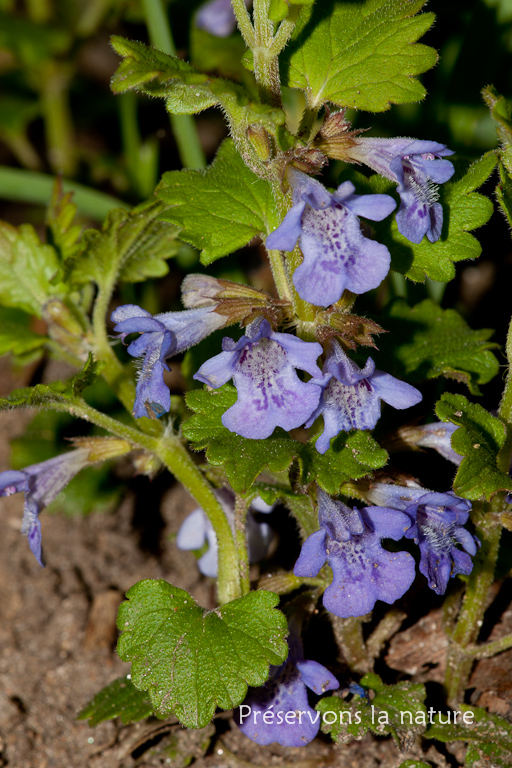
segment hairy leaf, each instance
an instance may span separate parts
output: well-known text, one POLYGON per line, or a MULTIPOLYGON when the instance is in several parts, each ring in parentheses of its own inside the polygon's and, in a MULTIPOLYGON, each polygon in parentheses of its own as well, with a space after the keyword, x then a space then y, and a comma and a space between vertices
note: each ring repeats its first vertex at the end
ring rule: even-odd
POLYGON ((228 80, 211 77, 201 72, 182 60, 137 42, 114 36, 112 40, 112 44, 117 53, 124 58, 112 80, 112 88, 117 94, 134 89, 151 96, 158 96, 166 99, 166 109, 173 114, 195 114, 211 106, 218 105, 224 110, 232 127, 241 131, 256 122, 265 126, 274 135, 277 127, 285 124, 285 116, 283 110, 252 101, 243 87, 228 80))
POLYGON ((34 355, 38 356, 48 339, 44 336, 30 329, 31 317, 25 312, 21 310, 2 307, 0 305, 0 355, 11 353, 17 357, 30 358, 34 355))
POLYGON ((436 64, 437 58, 436 50, 416 42, 431 26, 435 18, 433 13, 416 15, 426 0, 368 0, 364 2, 339 3, 324 0, 316 4, 310 14, 304 14, 294 33, 294 38, 285 55, 288 68, 288 86, 305 90, 308 106, 317 108, 328 102, 347 107, 374 112, 388 110, 391 105, 420 101, 427 93, 415 76, 426 71, 436 64))
POLYGON ((304 444, 293 439, 284 430, 277 428, 267 440, 254 440, 242 437, 228 430, 221 422, 222 414, 236 402, 237 394, 234 386, 227 384, 215 391, 197 390, 187 395, 187 403, 196 413, 183 426, 183 433, 192 443, 194 449, 206 449, 208 461, 215 466, 222 465, 232 486, 238 492, 246 493, 258 475, 267 468, 274 472, 281 472, 287 469, 294 458, 299 459, 301 482, 308 484, 315 481, 330 494, 339 493, 340 486, 352 479, 358 479, 383 466, 387 460, 387 452, 378 445, 367 432, 343 433, 333 440, 331 449, 324 455, 319 454, 314 445, 314 441, 304 444))
POLYGON ((382 321, 389 334, 379 341, 379 352, 375 356, 377 366, 410 383, 443 376, 465 383, 472 394, 479 394, 478 385, 488 383, 499 372, 499 362, 490 350, 499 345, 488 341, 493 332, 489 329, 472 330, 458 312, 452 309, 442 310, 433 300, 427 299, 411 308, 401 299, 392 303, 382 321))
POLYGON ((42 243, 33 227, 28 224, 21 225, 18 229, 4 222, 0 222, 0 303, 5 306, 18 308, 36 316, 41 317, 44 306, 50 297, 61 295, 64 290, 64 286, 55 283, 60 271, 60 267, 56 252, 51 246, 42 243))
POLYGON ((289 650, 286 643, 287 623, 284 615, 275 609, 280 598, 271 592, 255 591, 212 611, 206 611, 197 605, 188 593, 162 580, 144 580, 133 586, 127 593, 128 600, 120 606, 117 625, 122 632, 118 645, 118 654, 123 660, 132 662, 132 681, 137 688, 148 691, 154 708, 162 714, 174 713, 183 725, 194 728, 204 727, 211 719, 217 706, 227 709, 237 706, 245 697, 248 685, 260 686, 267 680, 270 664, 281 664, 289 650))
POLYGON ((92 354, 90 354, 84 369, 78 373, 68 382, 56 381, 49 384, 38 384, 34 386, 14 390, 7 398, 0 398, 0 410, 20 407, 49 406, 53 403, 66 403, 80 396, 83 390, 93 383, 103 367, 103 363, 94 361, 92 354))
MULTIPOLYGON (((439 202, 443 205, 444 219, 443 229, 440 239, 432 244, 426 236, 419 244, 413 244, 399 233, 394 216, 389 217, 382 222, 372 224, 376 239, 388 247, 391 254, 391 268, 415 281, 422 282, 428 277, 439 282, 449 282, 455 275, 454 261, 477 258, 481 252, 480 242, 469 232, 487 223, 493 213, 493 204, 488 198, 474 191, 482 185, 494 170, 497 160, 496 155, 491 152, 479 159, 463 173, 458 162, 455 176, 448 182, 439 186, 439 202)), ((357 172, 352 171, 348 175, 355 184, 358 192, 395 194, 396 184, 377 175, 368 178, 357 172)))
POLYGON ((442 723, 438 714, 435 724, 428 729, 426 737, 443 742, 463 741, 468 743, 468 747, 464 765, 468 768, 477 768, 482 765, 491 765, 497 768, 512 768, 512 726, 508 721, 481 708, 461 704, 457 722, 446 723, 447 715, 442 715, 442 723))
POLYGON ((78 720, 89 720, 89 724, 92 728, 102 722, 119 717, 121 721, 125 725, 142 720, 153 714, 153 707, 146 692, 138 690, 131 681, 131 675, 126 675, 115 680, 96 694, 92 700, 76 715, 78 720))
POLYGON ((373 690, 375 696, 371 699, 366 700, 357 696, 349 703, 337 696, 325 697, 317 705, 316 710, 322 713, 333 712, 337 715, 336 722, 322 724, 322 731, 330 734, 336 742, 346 743, 354 739, 361 740, 368 730, 380 736, 391 734, 401 749, 407 749, 416 734, 425 732, 428 720, 424 703, 426 696, 425 686, 404 681, 394 685, 385 685, 377 674, 364 675, 360 682, 362 687, 373 690))
POLYGON ((497 456, 505 441, 506 435, 505 425, 497 418, 488 413, 481 405, 470 403, 464 396, 445 393, 436 405, 436 413, 442 421, 451 422, 461 427, 452 434, 452 446, 454 451, 464 457, 454 481, 453 488, 456 493, 470 500, 476 500, 483 495, 488 499, 498 490, 512 491, 512 480, 508 474, 500 470, 497 465, 497 456))
POLYGON ((221 146, 213 163, 206 171, 187 170, 167 172, 163 177, 164 186, 159 192, 159 197, 171 207, 166 209, 160 218, 177 226, 180 231, 180 238, 200 249, 202 264, 208 264, 244 246, 256 235, 265 235, 273 230, 278 224, 273 218, 274 205, 270 185, 255 175, 245 164, 231 140, 226 140, 221 146))
POLYGON ((80 253, 67 263, 71 281, 78 284, 94 281, 99 285, 116 281, 135 282, 152 277, 160 277, 168 273, 167 259, 176 254, 178 247, 175 229, 157 218, 165 207, 160 201, 153 199, 129 211, 114 209, 109 212, 101 231, 93 229, 86 231, 82 239, 80 253))

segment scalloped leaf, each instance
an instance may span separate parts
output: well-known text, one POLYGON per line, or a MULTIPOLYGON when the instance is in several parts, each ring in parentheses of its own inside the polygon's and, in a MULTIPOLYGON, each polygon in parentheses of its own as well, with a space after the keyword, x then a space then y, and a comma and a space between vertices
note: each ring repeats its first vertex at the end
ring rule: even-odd
POLYGON ((444 376, 466 384, 472 394, 480 394, 478 385, 487 383, 499 373, 499 362, 490 350, 500 346, 487 340, 494 332, 490 329, 472 330, 458 312, 452 309, 442 310, 433 300, 427 299, 410 308, 404 300, 398 299, 389 306, 382 321, 389 334, 379 339, 379 352, 374 355, 377 365, 388 372, 413 384, 420 381, 444 376))
POLYGON ((425 0, 368 0, 363 3, 339 3, 325 0, 314 6, 311 12, 303 15, 295 30, 292 41, 284 56, 288 69, 287 86, 304 89, 309 107, 318 108, 329 101, 340 106, 375 112, 385 111, 393 104, 416 102, 424 98, 427 92, 415 77, 434 66, 438 58, 435 49, 415 42, 431 27, 435 17, 432 13, 416 15, 425 4, 425 0))
POLYGON ((499 490, 512 491, 512 480, 508 474, 500 470, 497 465, 497 456, 506 439, 506 428, 502 421, 488 413, 481 405, 470 403, 464 396, 445 393, 436 405, 436 413, 442 421, 454 423, 462 428, 455 431, 451 440, 453 450, 464 458, 458 470, 453 485, 455 493, 469 500, 477 500, 483 495, 488 499, 499 490))
POLYGON ((367 432, 344 433, 333 439, 331 447, 324 455, 317 452, 313 440, 305 444, 293 439, 284 430, 277 428, 270 437, 264 440, 254 440, 242 437, 228 430, 221 422, 222 414, 236 402, 237 391, 230 383, 215 390, 196 390, 187 394, 187 405, 197 413, 183 424, 183 433, 196 450, 205 449, 209 463, 215 466, 223 466, 230 483, 236 492, 246 493, 260 473, 268 468, 271 472, 281 472, 287 469, 294 458, 298 459, 302 482, 308 484, 315 481, 329 494, 338 494, 342 485, 352 479, 362 478, 386 463, 388 455, 367 432))
POLYGON ((508 721, 481 708, 461 704, 458 721, 447 723, 448 715, 443 715, 443 720, 437 715, 435 723, 428 729, 425 737, 443 742, 465 741, 468 745, 464 765, 468 768, 476 768, 482 765, 488 765, 494 768, 512 768, 512 726, 508 721))
POLYGON ((400 749, 407 749, 417 734, 425 731, 428 720, 425 705, 426 692, 424 686, 406 681, 391 685, 384 684, 378 675, 372 673, 364 676, 360 682, 361 686, 374 692, 374 697, 368 701, 358 695, 349 703, 337 696, 325 697, 318 703, 316 708, 320 713, 335 712, 337 717, 334 723, 323 722, 322 731, 331 735, 335 742, 347 743, 353 739, 361 740, 369 730, 376 735, 392 735, 400 749))
POLYGON ((187 170, 167 172, 163 177, 164 186, 159 190, 159 197, 171 207, 166 209, 160 218, 177 226, 180 231, 180 238, 200 249, 202 264, 208 264, 244 246, 256 235, 264 236, 278 226, 274 210, 275 206, 270 185, 255 175, 245 164, 231 140, 225 140, 221 146, 214 161, 206 171, 187 170))
POLYGON ((79 713, 76 719, 81 720, 89 719, 89 724, 92 728, 102 722, 119 717, 122 723, 126 725, 145 719, 153 714, 153 707, 147 693, 136 689, 131 680, 131 675, 126 675, 116 679, 97 693, 94 697, 79 713))
POLYGON ((148 691, 154 708, 163 715, 174 713, 183 725, 193 728, 203 728, 212 718, 217 706, 227 710, 239 705, 246 696, 248 686, 261 686, 268 677, 270 664, 281 664, 288 655, 288 647, 285 638, 288 631, 285 616, 276 609, 280 597, 270 592, 258 590, 209 612, 199 607, 188 593, 162 580, 144 580, 134 585, 127 593, 128 600, 121 605, 118 616, 118 626, 122 633, 118 645, 118 653, 122 660, 132 662, 132 680, 137 689, 148 691))

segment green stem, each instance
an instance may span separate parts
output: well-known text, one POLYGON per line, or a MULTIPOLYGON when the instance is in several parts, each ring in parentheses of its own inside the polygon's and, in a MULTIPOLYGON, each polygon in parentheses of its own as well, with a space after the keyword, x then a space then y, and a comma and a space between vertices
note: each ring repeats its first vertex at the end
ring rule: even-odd
POLYGON ((282 21, 279 27, 271 45, 267 53, 271 56, 277 57, 285 47, 291 36, 295 27, 296 22, 288 19, 282 21))
POLYGON ((238 554, 232 531, 226 516, 210 485, 198 468, 177 436, 171 434, 155 437, 143 433, 137 429, 122 423, 98 411, 79 398, 60 403, 48 403, 48 407, 71 414, 84 419, 129 442, 136 447, 149 451, 158 457, 167 468, 183 485, 195 499, 207 515, 216 533, 219 548, 218 557, 218 600, 221 605, 242 596, 238 567, 238 554))
POLYGON ((469 578, 457 623, 450 638, 450 648, 448 654, 446 676, 446 687, 449 706, 455 706, 462 701, 474 660, 472 653, 468 648, 476 643, 488 601, 489 592, 493 582, 501 534, 501 526, 498 521, 496 511, 502 504, 502 500, 494 498, 489 509, 487 505, 480 504, 474 506, 474 521, 477 535, 481 543, 481 548, 475 558, 473 568, 469 578))
MULTIPOLYGON (((206 168, 206 162, 193 117, 189 115, 170 115, 171 126, 174 134, 183 166, 190 168, 206 168)), ((167 15, 161 0, 142 0, 150 40, 152 45, 167 54, 176 56, 176 52, 167 15)))
POLYGON ((277 56, 271 52, 274 39, 274 24, 268 17, 270 0, 253 0, 254 42, 251 47, 254 59, 254 72, 260 93, 260 97, 263 102, 276 106, 281 106, 281 94, 279 70, 279 64, 277 56))
POLYGON ((102 375, 115 392, 120 401, 130 414, 132 410, 136 395, 134 382, 126 373, 122 364, 114 353, 108 338, 106 324, 106 316, 114 286, 114 280, 107 279, 98 290, 93 310, 92 321, 92 327, 94 338, 94 353, 96 358, 103 362, 105 366, 102 371, 102 375))
POLYGON ((490 658, 512 647, 512 633, 504 637, 494 641, 468 648, 468 652, 476 659, 490 658))
POLYGON ((245 4, 244 0, 231 0, 233 11, 236 17, 238 26, 244 40, 248 48, 252 48, 254 44, 254 30, 249 13, 245 4))
POLYGON ((238 553, 240 580, 242 594, 244 595, 250 592, 249 566, 248 549, 246 527, 246 521, 248 510, 248 501, 242 496, 236 493, 235 502, 235 537, 238 553))
POLYGON ((331 618, 335 638, 347 664, 351 670, 362 674, 369 671, 371 664, 363 637, 362 628, 363 618, 342 618, 332 615, 331 618))
POLYGON ((512 454, 512 319, 508 329, 506 344, 506 352, 508 363, 508 368, 504 391, 498 412, 499 417, 503 419, 508 425, 506 441, 498 456, 498 467, 503 471, 508 473, 510 466, 512 454))
POLYGON ((69 66, 55 61, 49 61, 43 69, 40 84, 40 92, 45 129, 48 159, 53 171, 73 176, 76 169, 76 144, 71 114, 68 101, 68 91, 71 74, 69 66))
POLYGON ((134 92, 130 92, 119 96, 119 100, 121 131, 123 150, 123 154, 126 159, 126 163, 129 177, 134 188, 139 192, 138 164, 141 142, 137 118, 137 98, 134 92))
MULTIPOLYGON (((55 182, 55 178, 49 175, 20 169, 16 169, 0 166, 0 198, 34 204, 47 205, 51 197, 55 182)), ((63 180, 63 192, 74 192, 73 200, 82 215, 99 220, 103 220, 109 211, 114 207, 128 209, 129 205, 119 199, 86 187, 71 181, 63 180)))

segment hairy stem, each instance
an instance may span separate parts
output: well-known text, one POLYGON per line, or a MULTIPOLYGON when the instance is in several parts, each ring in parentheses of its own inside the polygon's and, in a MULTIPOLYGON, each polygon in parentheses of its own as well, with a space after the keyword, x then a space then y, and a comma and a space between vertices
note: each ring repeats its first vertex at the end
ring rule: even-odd
POLYGON ((236 17, 237 23, 245 43, 248 48, 252 48, 254 44, 254 30, 250 16, 246 6, 244 0, 231 0, 233 11, 236 17))
POLYGON ((122 423, 98 411, 79 398, 60 403, 49 403, 48 407, 82 418, 129 442, 135 447, 141 448, 152 453, 158 457, 176 479, 180 481, 206 513, 215 531, 218 542, 218 600, 221 605, 242 596, 242 591, 239 576, 238 555, 237 548, 229 522, 209 483, 202 474, 177 436, 167 433, 159 438, 143 433, 137 429, 122 423))
POLYGON ((493 500, 490 511, 487 505, 479 504, 475 510, 474 521, 477 535, 481 543, 481 547, 475 558, 473 568, 469 578, 460 613, 450 638, 450 646, 448 654, 445 686, 449 705, 454 707, 463 700, 464 692, 468 682, 475 656, 470 648, 476 643, 488 601, 489 592, 493 583, 501 533, 501 527, 498 521, 495 508, 501 505, 500 500, 493 500))
POLYGON ((331 618, 335 638, 346 662, 350 669, 358 673, 363 674, 369 671, 371 664, 364 640, 362 631, 363 617, 351 618, 342 618, 332 615, 331 618))
POLYGON ((272 45, 274 41, 274 24, 268 17, 270 0, 253 0, 254 41, 251 47, 254 59, 254 72, 260 93, 260 97, 263 102, 275 106, 281 106, 281 92, 279 70, 279 63, 276 54, 272 52, 272 45))
POLYGON ((248 512, 248 503, 246 499, 240 495, 236 493, 235 504, 235 536, 238 553, 240 578, 240 582, 242 594, 247 594, 250 590, 249 569, 248 546, 246 530, 246 520, 248 512))

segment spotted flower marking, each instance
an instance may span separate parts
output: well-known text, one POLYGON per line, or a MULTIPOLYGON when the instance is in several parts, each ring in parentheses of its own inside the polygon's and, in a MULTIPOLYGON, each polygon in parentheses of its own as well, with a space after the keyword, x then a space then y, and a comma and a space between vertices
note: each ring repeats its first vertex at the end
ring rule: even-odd
POLYGON ((413 558, 406 552, 389 552, 382 547, 381 540, 388 537, 398 541, 411 525, 407 515, 389 508, 371 507, 351 509, 341 502, 334 500, 319 488, 318 495, 318 514, 320 529, 305 541, 294 569, 295 576, 316 576, 327 561, 333 572, 333 581, 324 592, 323 601, 325 608, 336 615, 345 618, 365 615, 373 608, 377 599, 392 604, 408 590, 414 580, 415 570, 413 558))
POLYGON ((390 264, 390 254, 385 246, 362 235, 358 215, 379 222, 396 208, 394 200, 386 195, 356 195, 354 185, 350 182, 343 182, 334 193, 329 193, 321 183, 292 168, 287 174, 293 190, 293 205, 281 224, 266 240, 267 248, 292 251, 298 239, 304 259, 293 275, 293 282, 300 297, 316 306, 328 306, 339 300, 345 289, 361 294, 377 287, 388 273, 390 264))
POLYGON ((237 402, 222 415, 222 423, 229 430, 244 437, 259 439, 269 437, 277 426, 290 430, 303 424, 317 406, 320 395, 320 386, 312 381, 303 382, 298 378, 295 369, 305 370, 312 376, 322 375, 315 361, 322 352, 321 344, 305 342, 290 334, 273 332, 267 320, 259 318, 249 326, 246 334, 237 343, 228 337, 223 340, 223 352, 203 364, 194 378, 216 388, 233 379, 238 395, 237 402))
POLYGON ((318 407, 307 421, 306 426, 311 426, 317 417, 322 415, 324 420, 324 430, 316 443, 317 450, 324 454, 330 446, 330 440, 340 432, 355 429, 365 430, 374 428, 380 416, 381 400, 398 409, 408 408, 422 401, 422 394, 412 386, 376 369, 372 359, 368 358, 364 368, 360 369, 345 353, 338 342, 334 341, 324 364, 323 377, 319 382, 323 390, 318 407))

